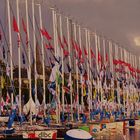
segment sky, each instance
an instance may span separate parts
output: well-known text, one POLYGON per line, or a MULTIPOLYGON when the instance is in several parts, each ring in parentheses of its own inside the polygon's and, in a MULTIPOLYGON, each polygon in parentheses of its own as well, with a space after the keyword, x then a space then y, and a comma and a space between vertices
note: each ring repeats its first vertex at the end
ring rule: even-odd
POLYGON ((123 47, 128 49, 127 50, 137 55, 139 55, 140 51, 140 0, 43 0, 50 5, 54 5, 58 8, 60 12, 71 17, 76 21, 82 25, 94 31, 95 29, 101 34, 102 34, 108 38, 113 40, 118 43, 123 47))

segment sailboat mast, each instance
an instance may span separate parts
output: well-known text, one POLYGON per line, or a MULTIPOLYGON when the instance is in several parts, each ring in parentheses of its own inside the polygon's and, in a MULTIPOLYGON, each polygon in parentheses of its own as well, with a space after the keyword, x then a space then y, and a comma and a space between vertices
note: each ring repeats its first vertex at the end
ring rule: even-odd
MULTIPOLYGON (((10 71, 11 81, 13 81, 13 65, 12 60, 13 58, 12 47, 13 49, 12 44, 11 30, 11 24, 10 13, 10 9, 9 0, 7 0, 7 7, 8 13, 7 11, 8 15, 8 27, 9 37, 9 41, 10 55, 10 71)), ((11 97, 11 105, 13 106, 14 99, 13 96, 13 92, 12 90, 11 97)))
MULTIPOLYGON (((28 67, 28 72, 26 73, 28 73, 29 87, 29 101, 32 97, 32 93, 31 84, 32 80, 31 82, 31 58, 30 53, 31 55, 30 51, 31 51, 29 43, 30 38, 29 29, 28 13, 28 4, 27 0, 25 1, 26 3, 25 2, 26 6, 26 17, 27 31, 27 38, 26 42, 27 40, 26 44, 27 42, 28 54, 28 58, 29 62, 28 67)), ((32 109, 31 107, 30 114, 30 125, 32 125, 32 109)), ((31 101, 30 103, 30 108, 31 106, 31 101)))
MULTIPOLYGON (((36 31, 35 24, 35 17, 34 4, 34 0, 32 0, 32 15, 33 29, 33 34, 32 32, 33 37, 33 41, 34 55, 34 76, 35 84, 34 82, 35 88, 35 105, 37 101, 37 69, 36 60, 37 62, 36 53, 36 46, 37 44, 35 36, 36 31)), ((35 109, 35 115, 37 115, 37 111, 35 109)))
MULTIPOLYGON (((45 63, 44 50, 43 41, 43 37, 41 33, 41 41, 42 55, 42 61, 43 75, 43 96, 44 110, 44 116, 46 116, 46 93, 45 95, 46 91, 45 80, 45 63)), ((42 28, 42 16, 41 9, 41 5, 39 5, 39 11, 40 25, 41 30, 42 28)))
MULTIPOLYGON (((76 70, 76 89, 77 89, 76 94, 77 98, 76 96, 77 99, 76 100, 76 104, 77 108, 76 106, 78 115, 78 121, 79 119, 79 80, 78 69, 78 65, 77 67, 78 62, 76 58, 75 68, 76 70)), ((77 37, 76 28, 76 24, 74 21, 74 38, 77 44, 77 37)))
MULTIPOLYGON (((70 95, 71 109, 71 121, 73 121, 73 104, 72 91, 72 75, 70 70, 69 76, 70 88, 70 95)), ((67 33, 68 47, 68 51, 71 52, 70 38, 70 34, 69 23, 69 19, 70 18, 66 17, 67 23, 67 33)), ((71 69, 72 66, 71 61, 71 57, 69 54, 68 59, 70 67, 71 69)))
MULTIPOLYGON (((64 89, 63 90, 64 82, 64 59, 63 50, 61 47, 61 54, 62 58, 61 56, 62 62, 62 109, 64 114, 65 101, 63 100, 65 100, 64 89)), ((59 14, 59 18, 60 30, 60 38, 62 42, 63 44, 63 42, 62 39, 63 41, 63 36, 62 31, 63 33, 62 28, 62 18, 61 14, 59 14)))
MULTIPOLYGON (((83 100, 83 78, 82 74, 80 74, 81 88, 81 110, 83 114, 84 103, 83 100)), ((79 24, 79 46, 82 51, 82 47, 81 34, 81 26, 79 24)))
MULTIPOLYGON (((18 68, 19 72, 19 116, 21 116, 21 111, 22 113, 21 106, 22 108, 21 103, 21 48, 20 41, 17 43, 19 43, 18 46, 18 58, 19 62, 18 60, 19 70, 18 68)), ((17 8, 16 6, 17 10, 17 23, 18 27, 20 27, 19 18, 19 0, 16 0, 16 4, 17 8)), ((20 33, 18 32, 17 34, 20 40, 20 33)), ((20 29, 19 28, 19 30, 20 30, 20 29)))

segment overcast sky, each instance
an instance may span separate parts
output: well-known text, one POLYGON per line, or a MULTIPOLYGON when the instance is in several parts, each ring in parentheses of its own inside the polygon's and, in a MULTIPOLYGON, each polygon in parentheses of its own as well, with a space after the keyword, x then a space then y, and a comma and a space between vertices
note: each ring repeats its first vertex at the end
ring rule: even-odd
POLYGON ((140 52, 140 0, 47 0, 45 1, 49 3, 47 4, 55 5, 59 10, 67 15, 69 15, 75 19, 78 22, 94 30, 95 28, 101 33, 119 43, 128 50, 133 52, 133 53, 138 55, 140 52))

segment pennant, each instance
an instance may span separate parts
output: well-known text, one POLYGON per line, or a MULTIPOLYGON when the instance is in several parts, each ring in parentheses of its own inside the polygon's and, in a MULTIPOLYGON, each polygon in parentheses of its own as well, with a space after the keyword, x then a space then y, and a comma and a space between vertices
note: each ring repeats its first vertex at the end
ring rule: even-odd
POLYGON ((84 48, 84 52, 85 56, 88 56, 87 50, 84 48))
POLYGON ((4 89, 5 83, 5 79, 2 75, 1 77, 1 88, 4 89))
POLYGON ((71 69, 69 64, 67 64, 67 68, 69 73, 71 72, 71 69))
POLYGON ((99 52, 98 53, 98 63, 101 62, 101 56, 99 52))
POLYGON ((40 29, 41 33, 44 37, 46 37, 47 40, 51 40, 52 38, 49 34, 46 29, 40 29))
POLYGON ((50 41, 48 45, 47 42, 45 45, 46 49, 53 50, 54 49, 52 45, 51 46, 50 41))
POLYGON ((64 86, 63 88, 65 93, 69 94, 70 93, 70 89, 68 87, 64 86))
POLYGON ((6 66, 6 75, 9 76, 10 74, 10 68, 8 64, 6 66))
POLYGON ((70 53, 66 50, 63 50, 64 55, 66 58, 69 54, 70 53))
POLYGON ((64 46, 59 35, 58 34, 58 38, 61 48, 64 49, 64 46))
POLYGON ((13 17, 13 28, 14 32, 15 32, 19 33, 19 30, 15 17, 13 17))
POLYGON ((4 45, 2 46, 3 48, 2 49, 3 55, 3 59, 5 59, 6 58, 4 45))

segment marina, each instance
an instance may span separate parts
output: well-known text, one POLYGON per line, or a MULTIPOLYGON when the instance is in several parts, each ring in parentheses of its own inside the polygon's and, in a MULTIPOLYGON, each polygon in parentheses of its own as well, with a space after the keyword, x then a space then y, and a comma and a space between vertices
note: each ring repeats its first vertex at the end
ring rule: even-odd
POLYGON ((112 40, 107 38, 96 30, 91 30, 77 22, 72 18, 62 13, 54 6, 47 5, 45 0, 40 1, 34 0, 0 0, 0 51, 0 139, 42 139, 87 140, 138 140, 140 135, 140 57, 132 53, 121 45, 112 40))

